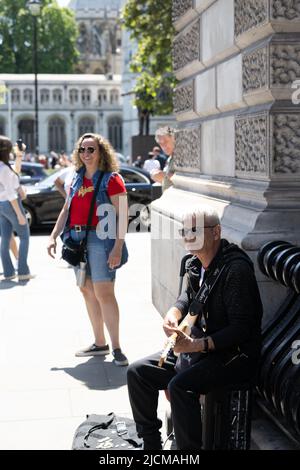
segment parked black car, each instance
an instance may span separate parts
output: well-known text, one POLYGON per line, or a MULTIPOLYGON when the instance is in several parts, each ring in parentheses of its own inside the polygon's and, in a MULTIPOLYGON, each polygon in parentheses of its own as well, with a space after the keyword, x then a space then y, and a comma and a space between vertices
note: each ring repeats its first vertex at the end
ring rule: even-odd
MULTIPOLYGON (((54 183, 57 177, 69 170, 62 168, 34 186, 27 186, 27 196, 23 203, 25 209, 29 224, 32 227, 43 224, 53 224, 56 220, 61 210, 64 203, 64 199, 56 188, 54 183)), ((148 205, 155 199, 161 196, 161 186, 152 184, 149 177, 134 168, 124 165, 120 166, 120 173, 124 179, 128 195, 129 209, 129 213, 130 219, 135 219, 139 214, 141 226, 150 227, 150 211, 148 205), (138 204, 145 206, 140 213, 136 211, 133 205, 138 204)))

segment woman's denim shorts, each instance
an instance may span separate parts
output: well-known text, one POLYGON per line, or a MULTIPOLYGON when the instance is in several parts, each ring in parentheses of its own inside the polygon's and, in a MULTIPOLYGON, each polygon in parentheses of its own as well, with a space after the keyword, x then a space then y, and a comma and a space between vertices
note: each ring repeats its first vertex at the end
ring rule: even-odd
MULTIPOLYGON (((95 229, 88 232, 87 249, 87 269, 86 274, 91 278, 92 282, 107 282, 114 281, 116 273, 116 269, 110 269, 107 262, 108 261, 107 256, 105 249, 105 242, 97 237, 95 229)), ((76 232, 73 228, 70 232, 71 237, 75 241, 81 241, 85 236, 85 231, 76 232)), ((75 272, 79 268, 75 267, 75 272)))

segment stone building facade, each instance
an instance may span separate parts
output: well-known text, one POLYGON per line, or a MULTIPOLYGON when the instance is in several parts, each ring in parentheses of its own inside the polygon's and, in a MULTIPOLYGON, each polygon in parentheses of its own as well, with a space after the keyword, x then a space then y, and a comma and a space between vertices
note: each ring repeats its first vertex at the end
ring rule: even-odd
MULTIPOLYGON (((161 199, 153 204, 152 262, 153 276, 153 302, 162 314, 169 308, 177 294, 178 272, 179 261, 184 252, 179 239, 163 237, 162 228, 167 222, 172 233, 179 220, 180 208, 193 204, 207 203, 215 207, 221 217, 224 237, 244 248, 255 262, 258 250, 265 241, 281 239, 300 244, 300 109, 297 89, 300 85, 300 0, 173 0, 173 19, 176 31, 173 50, 174 66, 179 83, 174 98, 178 129, 176 137, 174 187, 166 191, 161 199)), ((265 320, 272 314, 286 293, 284 288, 266 278, 256 270, 265 309, 265 320)))
MULTIPOLYGON (((47 153, 52 150, 57 151, 64 149, 67 153, 71 152, 78 137, 85 132, 99 132, 109 139, 117 151, 122 152, 123 146, 123 115, 121 93, 121 76, 115 76, 108 78, 103 75, 78 75, 74 74, 66 75, 38 74, 38 81, 39 153, 47 153)), ((0 85, 8 90, 0 98, 0 134, 7 134, 14 142, 18 137, 22 138, 30 152, 35 152, 34 137, 35 103, 34 98, 34 75, 0 74, 0 85)))

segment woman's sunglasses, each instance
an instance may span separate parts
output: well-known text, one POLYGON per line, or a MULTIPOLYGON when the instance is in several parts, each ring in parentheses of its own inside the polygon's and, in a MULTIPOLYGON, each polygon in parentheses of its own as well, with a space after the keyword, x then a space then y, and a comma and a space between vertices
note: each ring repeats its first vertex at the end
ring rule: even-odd
POLYGON ((86 151, 90 154, 92 154, 97 150, 93 147, 79 147, 78 149, 78 153, 81 154, 82 154, 86 151))

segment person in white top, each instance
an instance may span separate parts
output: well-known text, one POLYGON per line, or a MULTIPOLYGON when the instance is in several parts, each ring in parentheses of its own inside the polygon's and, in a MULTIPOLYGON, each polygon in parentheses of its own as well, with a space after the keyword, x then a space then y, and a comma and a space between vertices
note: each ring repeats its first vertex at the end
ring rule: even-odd
POLYGON ((64 198, 66 199, 67 195, 68 195, 71 184, 75 174, 75 167, 72 165, 67 168, 61 171, 56 179, 54 183, 57 189, 64 198))
POLYGON ((146 159, 144 163, 143 169, 150 173, 151 171, 160 169, 160 164, 156 158, 155 160, 156 156, 153 152, 149 152, 148 155, 150 158, 146 159))
POLYGON ((26 281, 34 277, 30 272, 27 262, 29 243, 29 228, 21 200, 21 188, 18 175, 11 167, 9 163, 9 157, 12 150, 12 143, 6 136, 0 136, 0 218, 1 240, 1 258, 5 280, 13 280, 16 276, 15 268, 12 263, 9 251, 9 246, 11 238, 13 232, 16 232, 20 240, 18 266, 18 277, 19 281, 26 281))

